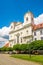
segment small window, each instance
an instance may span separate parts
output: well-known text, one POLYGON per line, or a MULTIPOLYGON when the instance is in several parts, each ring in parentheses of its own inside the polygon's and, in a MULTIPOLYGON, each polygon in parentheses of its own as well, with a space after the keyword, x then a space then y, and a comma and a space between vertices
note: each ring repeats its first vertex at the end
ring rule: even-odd
POLYGON ((43 37, 41 37, 41 40, 43 40, 43 37))
POLYGON ((33 17, 31 19, 33 22, 33 17))
POLYGON ((26 31, 27 33, 28 35, 28 30, 26 31))
POLYGON ((36 36, 36 32, 34 32, 35 37, 36 36))
POLYGON ((40 30, 40 34, 42 35, 43 34, 43 30, 40 30))
POLYGON ((19 34, 17 37, 17 43, 19 43, 19 34))
POLYGON ((10 27, 13 28, 13 26, 10 27))
POLYGON ((21 39, 21 44, 22 42, 22 37, 21 39))
POLYGON ((21 33, 22 35, 22 32, 21 33))
POLYGON ((28 21, 28 17, 27 16, 26 21, 28 21))

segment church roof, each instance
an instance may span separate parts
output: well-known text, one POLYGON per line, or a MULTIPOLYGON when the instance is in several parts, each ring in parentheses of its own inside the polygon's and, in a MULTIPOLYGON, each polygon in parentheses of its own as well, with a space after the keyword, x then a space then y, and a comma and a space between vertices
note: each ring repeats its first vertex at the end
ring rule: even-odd
POLYGON ((33 30, 35 30, 43 28, 43 23, 39 24, 35 25, 35 24, 31 27, 33 27, 33 30))

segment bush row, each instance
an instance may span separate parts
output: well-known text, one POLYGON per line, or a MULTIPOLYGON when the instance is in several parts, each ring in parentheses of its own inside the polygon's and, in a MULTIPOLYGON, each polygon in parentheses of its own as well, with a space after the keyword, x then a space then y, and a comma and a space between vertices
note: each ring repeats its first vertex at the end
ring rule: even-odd
POLYGON ((3 51, 13 51, 13 48, 9 47, 2 47, 1 49, 0 47, 0 52, 3 51))
POLYGON ((0 48, 0 51, 14 51, 12 50, 21 51, 27 51, 31 50, 29 51, 36 50, 43 50, 43 40, 36 40, 38 41, 34 41, 30 43, 22 44, 17 44, 12 47, 14 48, 9 47, 8 49, 8 47, 4 47, 0 48))
POLYGON ((35 50, 43 50, 43 40, 36 40, 38 41, 33 41, 33 42, 26 44, 28 43, 24 44, 17 44, 13 46, 14 51, 15 50, 25 51, 32 50, 30 51, 35 50))

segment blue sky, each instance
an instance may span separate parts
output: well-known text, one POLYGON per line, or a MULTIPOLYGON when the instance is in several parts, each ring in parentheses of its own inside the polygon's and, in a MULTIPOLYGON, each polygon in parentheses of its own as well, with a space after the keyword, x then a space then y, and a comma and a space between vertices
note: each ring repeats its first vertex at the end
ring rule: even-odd
POLYGON ((41 14, 43 13, 43 0, 0 0, 0 28, 4 27, 5 26, 9 26, 12 21, 23 21, 23 17, 26 12, 31 11, 33 11, 31 12, 35 15, 33 16, 36 17, 41 14))

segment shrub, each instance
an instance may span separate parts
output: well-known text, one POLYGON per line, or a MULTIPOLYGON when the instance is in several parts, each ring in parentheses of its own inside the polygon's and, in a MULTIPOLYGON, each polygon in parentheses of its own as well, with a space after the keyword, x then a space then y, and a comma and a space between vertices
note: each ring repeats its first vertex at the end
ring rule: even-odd
POLYGON ((43 40, 38 40, 31 42, 31 44, 29 44, 32 51, 33 50, 43 50, 43 40))
POLYGON ((27 51, 29 48, 29 44, 21 44, 20 48, 22 52, 23 51, 27 51))
POLYGON ((30 43, 26 44, 28 43, 24 44, 17 44, 12 47, 14 48, 8 47, 4 47, 0 48, 0 51, 13 51, 14 50, 19 51, 23 51, 30 52, 34 50, 43 50, 43 40, 38 40, 34 41, 29 44, 30 43))
POLYGON ((43 40, 38 40, 34 41, 29 44, 25 43, 27 44, 17 44, 13 46, 14 51, 15 50, 24 51, 28 51, 39 50, 43 50, 43 40))
POLYGON ((0 47, 0 51, 13 51, 13 48, 9 47, 2 47, 1 49, 0 47))
POLYGON ((2 51, 6 51, 6 47, 2 47, 1 50, 2 51))
POLYGON ((13 50, 20 50, 20 44, 17 44, 13 46, 13 50))
POLYGON ((13 51, 13 48, 12 47, 8 47, 7 46, 6 51, 13 51))

